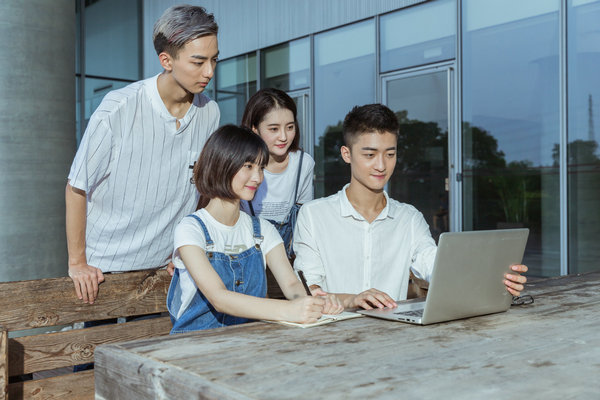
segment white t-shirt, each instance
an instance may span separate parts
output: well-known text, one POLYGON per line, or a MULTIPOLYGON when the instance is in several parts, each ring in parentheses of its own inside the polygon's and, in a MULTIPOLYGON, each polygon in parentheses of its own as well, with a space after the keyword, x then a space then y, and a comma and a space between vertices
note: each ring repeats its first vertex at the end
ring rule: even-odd
POLYGON ((377 218, 369 224, 353 207, 346 196, 347 184, 341 191, 328 197, 315 200, 303 205, 298 215, 293 245, 296 256, 293 268, 303 271, 309 285, 316 284, 333 293, 344 293, 357 294, 372 287, 385 292, 396 300, 406 299, 410 268, 418 278, 429 280, 432 270, 437 248, 422 214, 414 207, 389 198, 385 191, 386 205, 377 218))
MULTIPOLYGON (((254 246, 255 242, 253 234, 252 220, 250 216, 241 212, 238 220, 234 226, 227 226, 217 221, 207 210, 203 208, 193 213, 203 221, 214 244, 212 251, 228 254, 238 254, 254 246)), ((194 245, 206 250, 206 239, 200 223, 194 217, 186 217, 175 227, 173 263, 180 273, 181 299, 181 306, 177 318, 181 315, 190 303, 197 289, 196 285, 181 259, 178 249, 185 245, 194 245)), ((275 247, 283 241, 273 225, 260 217, 260 227, 263 240, 260 244, 264 264, 266 267, 266 255, 275 247)))
POLYGON ((173 231, 180 220, 196 208, 198 196, 196 188, 190 181, 193 167, 209 135, 218 127, 220 114, 217 104, 203 95, 196 95, 187 113, 180 121, 180 128, 176 129, 176 118, 169 113, 158 92, 157 75, 108 93, 92 116, 74 160, 68 178, 72 186, 85 191, 87 196, 86 255, 88 263, 106 272, 153 268, 165 265, 171 257, 173 231))
MULTIPOLYGON (((305 152, 296 151, 289 153, 289 161, 285 170, 280 173, 274 173, 264 170, 264 179, 258 189, 252 202, 255 214, 263 218, 273 220, 280 222, 284 220, 295 203, 294 198, 294 194, 301 153, 303 156, 300 179, 298 189, 297 202, 302 204, 313 199, 314 195, 313 190, 313 172, 315 163, 311 156, 305 152)), ((244 211, 251 214, 247 201, 241 201, 241 206, 244 211)))

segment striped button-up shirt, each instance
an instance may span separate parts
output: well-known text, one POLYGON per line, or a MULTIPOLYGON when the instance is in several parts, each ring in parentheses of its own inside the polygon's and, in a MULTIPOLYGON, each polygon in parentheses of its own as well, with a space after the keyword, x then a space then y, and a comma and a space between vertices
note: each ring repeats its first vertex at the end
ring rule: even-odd
POLYGON ((108 93, 92 116, 74 160, 68 178, 71 185, 87 192, 86 255, 88 264, 107 272, 151 268, 165 265, 171 257, 174 228, 184 216, 194 211, 198 197, 196 188, 190 181, 193 167, 207 138, 218 126, 220 113, 217 104, 203 95, 196 95, 192 105, 177 126, 177 120, 168 111, 159 95, 156 76, 108 93))

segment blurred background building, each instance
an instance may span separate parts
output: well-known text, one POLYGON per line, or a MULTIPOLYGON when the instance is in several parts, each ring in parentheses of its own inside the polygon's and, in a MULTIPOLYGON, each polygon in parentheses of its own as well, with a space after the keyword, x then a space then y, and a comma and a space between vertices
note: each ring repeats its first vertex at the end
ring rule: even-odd
MULTIPOLYGON (((355 105, 380 102, 395 110, 401 123, 397 168, 387 190, 393 198, 415 205, 425 216, 436 239, 441 232, 522 227, 531 229, 524 262, 530 266, 532 276, 553 276, 599 270, 600 251, 595 242, 600 238, 600 74, 600 0, 211 0, 203 1, 187 0, 214 13, 220 27, 219 46, 221 53, 216 75, 206 92, 221 106, 221 123, 239 123, 247 99, 260 88, 274 87, 287 91, 298 103, 303 148, 315 158, 315 197, 336 193, 349 178, 349 170, 339 156, 342 117, 355 105)), ((0 8, 0 27, 16 46, 6 49, 11 56, 2 61, 0 115, 4 122, 0 138, 2 228, 0 281, 64 275, 66 271, 63 189, 72 157, 89 118, 107 92, 161 72, 151 40, 153 23, 167 7, 181 2, 166 0, 4 0, 0 8)))

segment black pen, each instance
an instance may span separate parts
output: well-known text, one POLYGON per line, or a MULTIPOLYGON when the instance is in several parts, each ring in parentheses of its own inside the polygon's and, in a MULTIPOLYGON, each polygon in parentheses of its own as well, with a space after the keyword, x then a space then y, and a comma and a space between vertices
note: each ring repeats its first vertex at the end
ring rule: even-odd
POLYGON ((298 270, 298 274, 303 285, 305 289, 308 296, 312 296, 312 294, 309 287, 308 286, 302 270, 298 270))

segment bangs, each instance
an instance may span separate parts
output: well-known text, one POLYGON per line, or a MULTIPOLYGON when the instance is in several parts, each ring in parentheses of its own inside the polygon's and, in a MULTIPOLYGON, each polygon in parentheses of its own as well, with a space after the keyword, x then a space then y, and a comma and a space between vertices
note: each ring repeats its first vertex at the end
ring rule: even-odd
POLYGON ((248 156, 245 162, 249 162, 253 163, 262 167, 266 167, 268 163, 269 159, 269 155, 268 151, 266 151, 262 147, 258 149, 258 154, 254 153, 254 154, 248 156))
POLYGON ((231 186, 232 179, 238 173, 245 163, 249 162, 264 167, 268 164, 269 158, 268 147, 260 137, 249 129, 231 125, 225 125, 216 130, 208 139, 194 168, 194 180, 202 201, 199 204, 199 208, 206 206, 209 200, 214 198, 233 199, 237 198, 231 186))
POLYGON ((243 129, 247 134, 241 137, 240 150, 243 154, 240 154, 239 160, 244 160, 242 164, 248 162, 253 163, 265 168, 269 160, 269 153, 267 145, 261 137, 248 129, 243 129))

